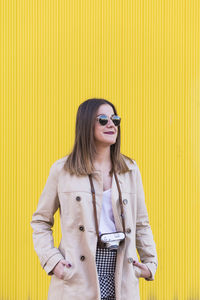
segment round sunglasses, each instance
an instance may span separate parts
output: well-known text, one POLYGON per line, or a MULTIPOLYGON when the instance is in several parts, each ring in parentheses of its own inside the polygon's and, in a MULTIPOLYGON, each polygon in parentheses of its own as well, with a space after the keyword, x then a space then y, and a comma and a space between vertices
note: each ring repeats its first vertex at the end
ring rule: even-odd
MULTIPOLYGON (((102 114, 98 116, 97 115, 97 119, 100 125, 104 126, 108 123, 109 117, 107 115, 103 114, 102 114)), ((119 126, 120 124, 121 118, 117 115, 112 115, 110 118, 114 124, 115 126, 119 126)))

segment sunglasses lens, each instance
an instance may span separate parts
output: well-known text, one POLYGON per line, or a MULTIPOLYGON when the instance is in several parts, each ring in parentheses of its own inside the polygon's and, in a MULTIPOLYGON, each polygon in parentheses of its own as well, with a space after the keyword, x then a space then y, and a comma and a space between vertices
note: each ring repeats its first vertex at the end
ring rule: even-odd
POLYGON ((121 118, 118 116, 116 115, 112 117, 112 120, 115 126, 119 126, 120 124, 121 118))
POLYGON ((99 119, 99 123, 103 126, 105 126, 108 122, 108 117, 105 115, 101 115, 100 117, 99 115, 98 121, 99 119))

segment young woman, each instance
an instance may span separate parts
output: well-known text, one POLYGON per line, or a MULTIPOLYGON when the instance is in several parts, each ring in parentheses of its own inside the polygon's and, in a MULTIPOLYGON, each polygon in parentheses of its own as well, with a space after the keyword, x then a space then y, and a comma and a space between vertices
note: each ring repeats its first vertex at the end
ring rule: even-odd
POLYGON ((34 248, 46 273, 52 276, 48 295, 49 300, 62 300, 66 299, 81 300, 139 300, 139 277, 148 280, 153 280, 158 264, 155 244, 149 223, 140 171, 135 161, 125 156, 120 153, 120 119, 113 104, 103 99, 89 99, 80 105, 77 113, 75 142, 72 152, 68 155, 56 161, 51 167, 49 176, 39 201, 37 208, 32 217, 31 224, 33 231, 34 248), (62 237, 59 247, 55 248, 51 229, 54 223, 54 214, 59 208, 61 224, 62 237), (138 261, 137 250, 140 257, 141 262, 138 261))

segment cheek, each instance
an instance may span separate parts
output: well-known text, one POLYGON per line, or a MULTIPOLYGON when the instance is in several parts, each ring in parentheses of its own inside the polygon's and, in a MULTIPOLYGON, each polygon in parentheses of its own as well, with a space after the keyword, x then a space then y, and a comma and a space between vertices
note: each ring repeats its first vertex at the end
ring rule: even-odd
POLYGON ((96 127, 95 125, 94 130, 94 138, 98 138, 100 133, 99 131, 100 131, 97 125, 96 127))

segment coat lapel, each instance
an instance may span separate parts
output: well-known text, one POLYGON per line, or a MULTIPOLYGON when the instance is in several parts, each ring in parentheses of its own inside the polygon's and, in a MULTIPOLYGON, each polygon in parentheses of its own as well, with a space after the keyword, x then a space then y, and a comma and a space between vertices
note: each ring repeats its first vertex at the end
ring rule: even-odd
MULTIPOLYGON (((113 173, 112 182, 112 188, 111 197, 113 213, 116 227, 117 231, 123 231, 121 215, 121 210, 119 200, 119 193, 116 182, 114 174, 113 173)), ((118 179, 121 191, 122 191, 122 181, 120 177, 120 174, 117 174, 118 179)))
MULTIPOLYGON (((113 173, 112 182, 112 191, 111 196, 113 212, 114 218, 117 231, 123 231, 121 213, 121 209, 119 201, 119 193, 116 182, 114 174, 113 173)), ((122 195, 122 201, 123 199, 123 191, 125 187, 123 187, 124 181, 124 174, 121 174, 117 173, 117 176, 119 183, 122 195)), ((135 167, 135 163, 134 159, 131 163, 131 161, 127 159, 126 162, 129 171, 133 170, 135 167)))

